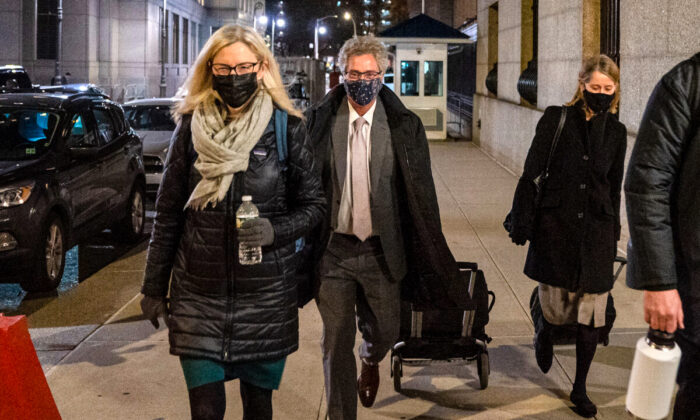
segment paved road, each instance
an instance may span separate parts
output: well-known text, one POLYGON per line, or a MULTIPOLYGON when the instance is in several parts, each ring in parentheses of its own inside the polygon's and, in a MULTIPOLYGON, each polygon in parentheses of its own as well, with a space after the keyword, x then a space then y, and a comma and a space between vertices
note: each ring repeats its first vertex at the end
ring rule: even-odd
POLYGON ((62 281, 55 292, 35 294, 27 294, 16 284, 0 284, 0 311, 9 316, 22 314, 27 316, 31 334, 43 367, 46 372, 130 301, 139 293, 145 263, 148 234, 151 230, 153 211, 149 208, 143 240, 136 244, 126 245, 113 240, 109 231, 103 232, 88 241, 69 250, 66 257, 66 267, 62 281))

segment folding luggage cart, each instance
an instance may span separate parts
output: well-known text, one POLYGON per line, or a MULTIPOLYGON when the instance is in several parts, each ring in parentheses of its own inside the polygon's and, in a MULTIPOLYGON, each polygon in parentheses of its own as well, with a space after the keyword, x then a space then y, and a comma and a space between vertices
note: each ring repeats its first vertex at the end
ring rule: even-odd
POLYGON ((492 339, 485 333, 485 326, 488 322, 488 315, 495 302, 495 294, 487 289, 484 276, 476 263, 459 262, 458 267, 468 283, 469 300, 462 306, 448 309, 423 306, 402 301, 401 306, 401 330, 399 339, 391 351, 391 372, 395 391, 401 392, 402 365, 415 366, 423 366, 435 363, 445 363, 466 364, 476 361, 481 390, 488 386, 490 369, 487 345, 492 339), (489 294, 492 298, 489 304, 489 294))

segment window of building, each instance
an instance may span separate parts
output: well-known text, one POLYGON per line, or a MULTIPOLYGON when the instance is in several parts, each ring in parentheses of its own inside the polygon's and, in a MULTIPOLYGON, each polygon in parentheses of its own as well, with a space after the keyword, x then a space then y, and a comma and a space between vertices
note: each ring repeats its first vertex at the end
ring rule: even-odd
POLYGON ((443 96, 443 61, 424 61, 424 96, 443 96))
POLYGON ((38 59, 49 59, 53 60, 57 59, 57 47, 58 29, 57 10, 58 4, 57 0, 37 0, 36 53, 38 59))
POLYGON ((600 0, 600 52, 608 56, 619 65, 620 61, 620 0, 600 0))
POLYGON ((517 85, 518 92, 521 97, 521 104, 536 106, 537 98, 537 48, 538 26, 537 13, 538 15, 538 0, 522 0, 521 7, 521 73, 517 85))
POLYGON ((172 30, 172 55, 173 59, 172 61, 175 65, 180 63, 179 45, 180 37, 180 24, 179 20, 180 20, 178 15, 173 13, 172 30))
POLYGON ((419 61, 401 61, 401 96, 419 96, 419 61))
POLYGON ((497 75, 498 53, 498 3, 494 3, 488 10, 488 38, 487 42, 488 48, 488 73, 486 79, 486 87, 489 93, 493 95, 497 95, 497 75))
POLYGON ((197 44, 198 24, 194 22, 191 22, 191 29, 190 33, 191 39, 191 61, 193 64, 196 60, 198 51, 197 44))
POLYGON ((187 18, 183 18, 183 34, 182 57, 183 57, 182 64, 189 64, 189 22, 187 18))

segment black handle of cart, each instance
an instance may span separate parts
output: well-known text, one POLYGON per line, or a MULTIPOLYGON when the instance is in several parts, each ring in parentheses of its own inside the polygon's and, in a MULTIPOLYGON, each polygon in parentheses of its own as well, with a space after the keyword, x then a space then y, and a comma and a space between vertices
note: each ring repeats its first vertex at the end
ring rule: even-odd
POLYGON ((625 257, 621 256, 617 255, 619 256, 616 256, 614 262, 619 264, 618 268, 615 273, 614 277, 617 279, 625 266, 627 264, 627 260, 625 257))

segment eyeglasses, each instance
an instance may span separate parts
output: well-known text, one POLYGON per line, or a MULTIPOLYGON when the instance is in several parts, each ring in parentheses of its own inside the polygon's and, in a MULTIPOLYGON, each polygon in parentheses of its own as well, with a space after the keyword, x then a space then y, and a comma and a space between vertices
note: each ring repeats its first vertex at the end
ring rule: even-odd
POLYGON ((248 62, 240 63, 235 66, 230 66, 225 64, 217 63, 210 64, 212 70, 215 75, 227 76, 232 74, 241 75, 248 74, 254 71, 255 66, 261 63, 262 61, 256 62, 248 62))
POLYGON ((381 74, 381 72, 371 71, 363 72, 359 72, 353 70, 345 73, 345 77, 349 80, 357 80, 361 79, 366 80, 370 80, 378 78, 381 74))

